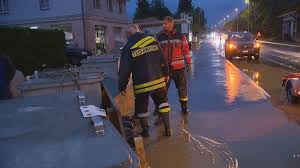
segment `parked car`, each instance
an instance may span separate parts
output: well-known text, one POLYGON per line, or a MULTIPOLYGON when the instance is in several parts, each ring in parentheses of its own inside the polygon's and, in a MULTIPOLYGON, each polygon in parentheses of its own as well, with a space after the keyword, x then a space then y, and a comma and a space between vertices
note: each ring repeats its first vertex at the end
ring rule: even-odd
POLYGON ((89 51, 84 49, 79 48, 76 44, 75 42, 71 41, 67 41, 66 44, 66 54, 68 58, 70 64, 80 66, 80 61, 83 59, 87 58, 87 56, 91 56, 93 54, 89 51))
POLYGON ((230 60, 234 57, 237 57, 248 56, 249 60, 253 55, 255 58, 255 60, 259 60, 260 52, 260 45, 256 40, 251 33, 247 32, 233 32, 228 34, 228 37, 225 42, 225 55, 226 59, 230 60))
POLYGON ((288 101, 292 103, 293 104, 297 103, 300 97, 300 73, 294 73, 287 75, 283 76, 282 81, 282 86, 286 88, 285 89, 288 101))

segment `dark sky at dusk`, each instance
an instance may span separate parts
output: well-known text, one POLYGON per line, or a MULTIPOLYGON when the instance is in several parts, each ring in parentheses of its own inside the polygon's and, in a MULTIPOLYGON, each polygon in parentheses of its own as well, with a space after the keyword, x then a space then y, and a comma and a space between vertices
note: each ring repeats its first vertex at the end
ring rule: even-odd
MULTIPOLYGON (((236 8, 242 9, 244 6, 244 0, 193 0, 194 7, 195 6, 199 6, 205 10, 206 16, 208 20, 208 24, 212 26, 220 21, 220 20, 228 15, 234 16, 235 13, 234 10, 236 8)), ((167 7, 173 12, 175 12, 177 8, 178 2, 180 0, 164 0, 167 7)), ((127 5, 127 10, 130 17, 134 14, 136 7, 136 0, 130 0, 127 5)))

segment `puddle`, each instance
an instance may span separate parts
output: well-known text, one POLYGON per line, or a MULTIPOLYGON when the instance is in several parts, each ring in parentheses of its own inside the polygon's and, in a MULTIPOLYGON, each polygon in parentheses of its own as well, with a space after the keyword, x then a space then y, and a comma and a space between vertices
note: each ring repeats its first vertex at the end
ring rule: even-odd
POLYGON ((261 62, 258 64, 253 63, 242 60, 234 60, 233 62, 235 66, 236 66, 244 72, 250 78, 257 84, 259 85, 268 92, 271 96, 270 100, 273 105, 278 108, 282 110, 285 114, 289 122, 295 123, 296 124, 300 126, 300 114, 299 107, 300 109, 300 104, 293 105, 288 102, 287 103, 286 95, 285 91, 281 84, 282 84, 281 78, 285 75, 296 71, 276 66, 269 65, 265 62, 261 62))

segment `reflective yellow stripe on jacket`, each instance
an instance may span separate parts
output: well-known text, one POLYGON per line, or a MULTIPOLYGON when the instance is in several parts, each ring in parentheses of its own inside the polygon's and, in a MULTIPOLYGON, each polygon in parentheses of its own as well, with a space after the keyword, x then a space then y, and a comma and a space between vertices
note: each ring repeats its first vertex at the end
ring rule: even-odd
POLYGON ((151 91, 161 88, 165 87, 166 86, 164 77, 159 79, 149 82, 143 84, 135 85, 134 86, 135 94, 145 93, 151 91))
POLYGON ((140 48, 142 48, 155 41, 156 41, 153 37, 149 36, 146 37, 138 41, 135 45, 131 47, 131 49, 140 48))

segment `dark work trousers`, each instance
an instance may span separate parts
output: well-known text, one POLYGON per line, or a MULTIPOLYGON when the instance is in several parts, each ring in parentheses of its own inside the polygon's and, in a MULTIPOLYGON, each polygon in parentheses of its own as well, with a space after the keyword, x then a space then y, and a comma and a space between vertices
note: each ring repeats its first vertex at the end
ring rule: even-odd
POLYGON ((150 92, 138 94, 135 95, 135 108, 136 116, 139 118, 148 117, 149 115, 148 110, 149 96, 151 93, 151 96, 157 106, 157 107, 162 104, 168 102, 167 93, 167 88, 165 87, 158 89, 150 92))
MULTIPOLYGON (((149 100, 149 96, 150 94, 152 98, 156 104, 159 109, 160 112, 163 113, 168 113, 170 112, 170 108, 168 103, 166 102, 168 101, 167 94, 167 88, 165 87, 158 89, 150 92, 138 94, 135 95, 135 108, 136 116, 139 118, 146 118, 149 116, 148 107, 149 100)), ((141 125, 143 129, 147 129, 149 127, 147 122, 148 121, 144 120, 146 122, 141 122, 141 125)))
POLYGON ((169 89, 170 84, 172 80, 173 80, 177 89, 180 103, 181 103, 182 111, 186 111, 187 110, 188 94, 187 87, 187 83, 185 74, 185 70, 183 67, 182 69, 174 70, 170 70, 170 79, 167 83, 167 88, 169 89))
MULTIPOLYGON (((170 78, 168 82, 167 83, 167 89, 169 89, 170 84, 172 80, 173 80, 177 89, 180 103, 181 104, 182 112, 186 112, 188 109, 187 104, 188 106, 188 98, 187 83, 185 73, 185 68, 181 68, 183 69, 174 70, 170 70, 170 74, 169 76, 170 78)), ((151 96, 153 100, 155 105, 156 105, 155 114, 158 114, 158 109, 159 103, 155 101, 153 95, 151 95, 151 96)))

